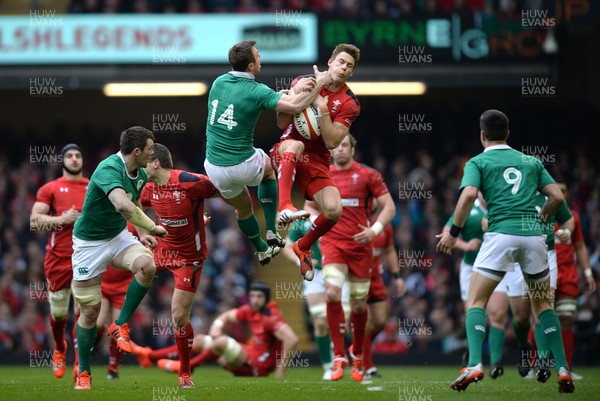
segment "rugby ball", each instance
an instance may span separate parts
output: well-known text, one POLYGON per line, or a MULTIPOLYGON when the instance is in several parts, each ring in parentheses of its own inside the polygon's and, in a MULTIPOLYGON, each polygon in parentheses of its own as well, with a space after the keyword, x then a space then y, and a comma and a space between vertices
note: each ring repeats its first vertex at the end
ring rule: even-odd
POLYGON ((293 115, 293 122, 296 129, 303 137, 310 140, 315 139, 320 135, 320 125, 318 117, 318 111, 314 106, 310 106, 300 113, 293 115))

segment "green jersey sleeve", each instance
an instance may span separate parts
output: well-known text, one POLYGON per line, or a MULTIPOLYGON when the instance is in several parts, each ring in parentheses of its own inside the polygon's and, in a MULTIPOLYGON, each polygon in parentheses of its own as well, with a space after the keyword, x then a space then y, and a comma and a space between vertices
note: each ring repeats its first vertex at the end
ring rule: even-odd
POLYGON ((538 175, 539 179, 538 184, 538 190, 546 186, 547 185, 556 183, 555 182, 555 181, 547 171, 543 165, 540 161, 536 159, 538 167, 540 170, 538 175))
POLYGON ((263 84, 257 84, 252 91, 252 95, 256 104, 258 104, 262 109, 266 109, 275 110, 279 100, 283 94, 275 91, 263 84))
POLYGON ((558 224, 561 225, 563 224, 571 218, 573 217, 573 216, 568 207, 566 201, 563 201, 563 202, 555 217, 558 224))
POLYGON ((477 164, 474 159, 470 159, 466 164, 464 168, 464 174, 461 183, 460 190, 467 186, 473 186, 479 188, 481 187, 482 173, 480 168, 477 164))
POLYGON ((100 174, 95 174, 94 178, 97 186, 100 189, 107 195, 115 188, 124 188, 122 172, 115 168, 115 166, 109 164, 105 164, 100 174))

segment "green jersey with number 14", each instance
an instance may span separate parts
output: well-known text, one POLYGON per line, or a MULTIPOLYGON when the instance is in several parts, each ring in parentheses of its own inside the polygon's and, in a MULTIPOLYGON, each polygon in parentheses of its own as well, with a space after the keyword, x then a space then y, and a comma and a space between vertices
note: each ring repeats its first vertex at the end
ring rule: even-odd
POLYGON ((464 173, 460 188, 471 186, 477 187, 481 192, 488 205, 488 232, 492 232, 524 236, 536 236, 546 234, 541 230, 539 217, 536 207, 536 192, 545 186, 555 182, 538 159, 515 150, 507 145, 495 145, 487 148, 480 154, 469 160, 465 166, 464 173))
POLYGON ((278 102, 282 95, 263 84, 257 83, 251 74, 243 72, 232 71, 218 77, 213 83, 209 94, 208 107, 207 127, 206 134, 207 138, 206 157, 211 164, 219 166, 232 166, 242 163, 254 154, 254 130, 261 111, 265 109, 275 109, 278 102))

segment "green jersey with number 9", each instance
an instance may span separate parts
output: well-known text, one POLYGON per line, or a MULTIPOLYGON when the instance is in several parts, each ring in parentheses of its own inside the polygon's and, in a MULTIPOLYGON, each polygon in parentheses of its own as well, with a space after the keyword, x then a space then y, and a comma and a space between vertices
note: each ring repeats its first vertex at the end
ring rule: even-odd
POLYGON ((261 111, 265 109, 275 109, 278 102, 282 95, 263 84, 255 82, 253 75, 245 72, 231 71, 220 76, 214 81, 209 94, 206 136, 207 136, 206 158, 211 164, 219 166, 232 166, 242 163, 254 154, 254 130, 261 111))
POLYGON ((471 186, 477 187, 481 192, 488 205, 488 232, 525 236, 536 236, 546 234, 541 230, 539 217, 536 207, 536 192, 545 186, 555 182, 538 159, 515 150, 507 145, 497 145, 488 147, 480 154, 472 158, 466 163, 460 188, 471 186))

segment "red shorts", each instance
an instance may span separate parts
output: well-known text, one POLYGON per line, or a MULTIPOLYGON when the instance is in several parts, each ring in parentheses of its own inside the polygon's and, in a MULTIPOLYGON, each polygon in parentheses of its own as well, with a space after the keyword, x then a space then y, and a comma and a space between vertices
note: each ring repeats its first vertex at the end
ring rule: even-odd
POLYGON ((555 292, 555 298, 571 298, 576 299, 579 295, 579 274, 577 269, 575 265, 569 266, 559 266, 558 270, 557 283, 557 288, 555 292))
MULTIPOLYGON (((323 163, 322 159, 317 156, 313 156, 310 152, 304 152, 299 158, 301 160, 297 163, 296 168, 295 182, 297 186, 303 194, 306 199, 313 200, 313 196, 322 189, 329 186, 337 187, 331 177, 329 163, 323 163)), ((279 152, 279 148, 281 141, 273 146, 269 152, 273 168, 277 171, 277 161, 280 157, 279 152)))
POLYGON ((364 244, 359 244, 355 242, 344 242, 333 240, 329 240, 326 236, 321 238, 321 243, 322 265, 335 264, 343 264, 348 265, 349 273, 358 278, 367 279, 371 279, 373 260, 373 248, 364 244))
POLYGON ((73 273, 71 257, 60 257, 51 252, 46 252, 44 263, 44 269, 46 278, 47 290, 52 292, 59 291, 63 289, 70 289, 73 273))
POLYGON ((379 266, 373 268, 372 273, 369 292, 367 299, 367 303, 375 303, 385 301, 387 300, 387 292, 379 266))
POLYGON ((121 283, 107 283, 103 281, 101 285, 101 289, 102 297, 108 300, 110 304, 113 308, 122 309, 123 303, 124 305, 125 296, 131 280, 121 283))
POLYGON ((163 262, 161 265, 161 260, 156 260, 157 271, 161 271, 168 270, 172 273, 174 278, 175 288, 184 291, 195 293, 198 287, 200 279, 200 275, 204 264, 204 260, 201 261, 191 262, 187 260, 181 259, 182 266, 173 266, 173 260, 170 260, 168 264, 163 262))
POLYGON ((271 358, 268 358, 261 363, 260 358, 264 353, 247 344, 240 344, 248 356, 248 361, 236 369, 232 369, 226 365, 224 369, 231 371, 235 376, 252 377, 263 377, 267 376, 275 370, 275 365, 271 358))

